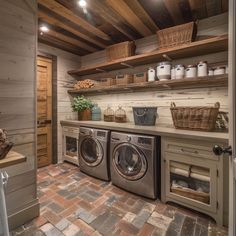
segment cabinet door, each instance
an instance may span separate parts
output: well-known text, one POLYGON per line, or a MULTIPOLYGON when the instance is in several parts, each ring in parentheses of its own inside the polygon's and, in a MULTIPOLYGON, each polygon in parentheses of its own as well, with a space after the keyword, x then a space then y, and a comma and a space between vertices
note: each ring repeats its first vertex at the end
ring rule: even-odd
POLYGON ((216 162, 199 158, 194 158, 190 157, 166 152, 164 161, 165 163, 165 186, 166 195, 168 199, 173 199, 181 204, 186 205, 190 207, 194 207, 202 211, 216 212, 217 208, 217 167, 216 162))

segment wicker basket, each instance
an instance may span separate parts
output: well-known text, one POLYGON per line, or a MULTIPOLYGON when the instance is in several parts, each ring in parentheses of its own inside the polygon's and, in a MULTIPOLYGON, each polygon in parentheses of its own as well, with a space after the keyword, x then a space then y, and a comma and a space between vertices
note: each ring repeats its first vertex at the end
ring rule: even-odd
POLYGON ((115 85, 115 79, 113 78, 104 78, 97 80, 97 83, 95 85, 95 87, 106 87, 110 86, 115 85))
POLYGON ((157 31, 157 35, 158 47, 160 49, 164 48, 168 48, 172 47, 189 43, 195 40, 197 33, 197 25, 195 22, 191 22, 189 23, 183 24, 157 31))
POLYGON ((125 75, 121 74, 123 75, 117 75, 116 78, 116 85, 125 85, 133 82, 133 76, 128 74, 123 74, 125 75))
POLYGON ((192 189, 186 188, 171 187, 171 192, 176 193, 174 194, 180 195, 184 197, 188 198, 205 203, 205 204, 209 204, 210 202, 210 198, 209 193, 199 192, 192 189))
POLYGON ((219 112, 220 104, 221 103, 217 102, 214 107, 208 107, 204 106, 200 107, 176 107, 175 103, 171 103, 171 108, 170 108, 172 116, 173 121, 175 128, 192 130, 211 131, 215 129, 216 122, 218 113, 219 112))
POLYGON ((135 55, 135 48, 136 50, 135 42, 133 41, 126 41, 128 42, 124 42, 109 46, 108 48, 107 46, 106 52, 108 61, 112 61, 123 58, 128 57, 135 55))
POLYGON ((142 73, 138 73, 134 74, 134 80, 133 78, 134 81, 132 82, 137 83, 146 82, 147 80, 147 73, 145 72, 140 72, 142 73))

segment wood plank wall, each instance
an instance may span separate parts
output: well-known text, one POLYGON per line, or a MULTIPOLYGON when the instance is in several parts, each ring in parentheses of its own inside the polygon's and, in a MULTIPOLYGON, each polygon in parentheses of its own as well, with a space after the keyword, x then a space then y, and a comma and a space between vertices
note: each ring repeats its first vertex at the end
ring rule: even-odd
MULTIPOLYGON (((181 90, 163 91, 148 91, 129 93, 99 95, 89 97, 100 106, 102 110, 106 109, 107 104, 111 104, 112 108, 117 109, 119 104, 121 104, 127 113, 129 121, 133 121, 132 106, 143 106, 154 105, 159 107, 158 110, 159 115, 158 124, 166 126, 172 126, 172 120, 169 108, 172 101, 175 101, 177 105, 214 105, 218 100, 221 104, 221 110, 227 111, 228 107, 228 100, 227 87, 223 88, 190 89, 181 90)), ((227 34, 228 24, 228 13, 201 20, 198 25, 198 38, 203 38, 216 35, 227 34)), ((225 61, 227 61, 228 53, 226 52, 219 53, 173 61, 173 65, 178 64, 195 64, 201 60, 206 60, 210 63, 225 61)), ((139 54, 153 50, 157 48, 156 34, 136 41, 137 48, 136 53, 139 54)), ((81 57, 81 65, 84 66, 105 62, 106 60, 106 55, 105 51, 101 51, 81 57)), ((155 67, 156 63, 142 66, 130 69, 118 70, 111 73, 102 73, 95 76, 97 78, 101 77, 113 76, 120 72, 123 73, 132 73, 146 71, 151 66, 155 67)), ((94 76, 84 76, 81 78, 93 78, 94 76)))
POLYGON ((49 55, 55 56, 57 59, 57 72, 56 70, 57 78, 57 109, 58 131, 58 162, 62 162, 62 128, 61 130, 60 120, 71 119, 76 119, 78 114, 73 113, 71 107, 71 96, 67 92, 67 91, 75 81, 74 78, 67 74, 67 71, 71 69, 77 69, 80 64, 80 57, 78 56, 50 46, 40 43, 39 42, 38 48, 39 54, 42 53, 49 55))
MULTIPOLYGON (((8 0, 6 1, 0 1, 0 70, 0 127, 7 129, 10 138, 15 144, 13 149, 27 156, 27 162, 6 169, 10 177, 6 195, 8 212, 10 218, 10 227, 18 226, 11 223, 14 222, 20 224, 31 219, 25 215, 16 221, 13 216, 24 209, 23 208, 37 205, 36 182, 35 149, 35 89, 36 69, 35 65, 36 59, 37 33, 37 0, 8 0)), ((38 214, 37 209, 34 214, 38 214)))

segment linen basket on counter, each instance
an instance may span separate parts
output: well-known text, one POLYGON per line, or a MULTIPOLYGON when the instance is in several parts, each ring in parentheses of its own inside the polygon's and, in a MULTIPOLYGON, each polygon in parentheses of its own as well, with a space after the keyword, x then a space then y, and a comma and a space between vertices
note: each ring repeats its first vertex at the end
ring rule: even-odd
POLYGON ((180 129, 196 130, 205 131, 213 131, 215 128, 217 117, 219 112, 220 104, 219 102, 216 102, 214 107, 204 106, 196 106, 192 107, 188 106, 183 106, 177 107, 174 102, 173 103, 172 101, 170 110, 171 110, 172 117, 175 128, 180 129))
POLYGON ((157 107, 133 107, 133 113, 135 125, 153 126, 154 126, 156 122, 156 118, 158 117, 157 112, 157 107))

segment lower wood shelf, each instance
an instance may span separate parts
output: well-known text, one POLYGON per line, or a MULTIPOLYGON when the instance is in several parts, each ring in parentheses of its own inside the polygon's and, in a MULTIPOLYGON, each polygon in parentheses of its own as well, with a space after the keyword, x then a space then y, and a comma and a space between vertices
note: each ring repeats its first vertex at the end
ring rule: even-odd
POLYGON ((149 82, 137 83, 133 83, 125 85, 115 85, 107 87, 101 87, 103 88, 96 87, 88 89, 74 90, 76 89, 68 90, 68 93, 73 94, 94 94, 109 93, 132 92, 138 90, 144 90, 148 89, 159 90, 159 91, 164 90, 182 89, 189 88, 199 88, 214 87, 218 87, 227 86, 228 84, 228 75, 220 75, 218 76, 209 76, 198 78, 200 77, 192 78, 188 78, 176 80, 160 81, 149 82))
POLYGON ((23 155, 14 151, 10 151, 4 159, 0 160, 0 169, 3 168, 4 168, 14 165, 24 162, 26 162, 27 157, 23 155))

